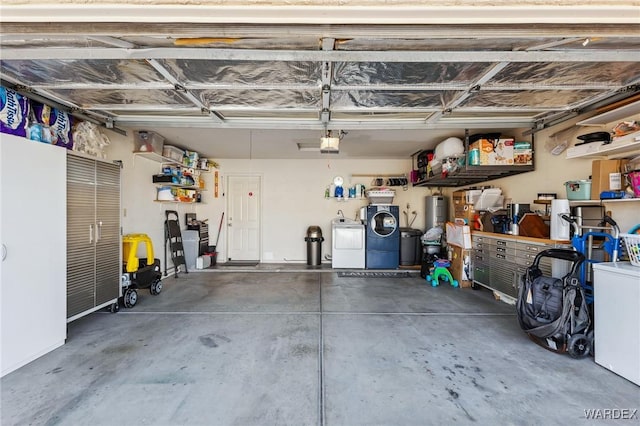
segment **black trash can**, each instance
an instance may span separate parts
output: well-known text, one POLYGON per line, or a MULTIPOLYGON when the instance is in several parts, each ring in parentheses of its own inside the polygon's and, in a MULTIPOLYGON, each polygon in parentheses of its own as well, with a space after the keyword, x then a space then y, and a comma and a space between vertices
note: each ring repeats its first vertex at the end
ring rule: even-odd
POLYGON ((317 266, 321 265, 322 251, 322 242, 325 240, 322 236, 322 232, 320 227, 316 226, 308 226, 307 233, 305 239, 307 246, 307 265, 313 266, 317 266))
POLYGON ((400 228, 400 260, 399 264, 404 266, 420 264, 421 255, 420 246, 421 248, 420 237, 422 236, 422 232, 418 229, 406 228, 400 228))

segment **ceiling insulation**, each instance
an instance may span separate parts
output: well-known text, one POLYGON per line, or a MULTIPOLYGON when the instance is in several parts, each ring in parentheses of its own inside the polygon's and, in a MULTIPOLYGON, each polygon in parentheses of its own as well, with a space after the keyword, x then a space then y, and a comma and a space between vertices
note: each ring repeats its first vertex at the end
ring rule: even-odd
POLYGON ((410 130, 482 128, 529 128, 537 130, 587 111, 640 94, 640 25, 542 25, 528 29, 517 26, 445 25, 376 26, 344 25, 219 25, 142 24, 138 26, 110 24, 82 25, 5 23, 0 30, 2 84, 115 128, 170 127, 246 129, 366 130, 395 128, 410 130))

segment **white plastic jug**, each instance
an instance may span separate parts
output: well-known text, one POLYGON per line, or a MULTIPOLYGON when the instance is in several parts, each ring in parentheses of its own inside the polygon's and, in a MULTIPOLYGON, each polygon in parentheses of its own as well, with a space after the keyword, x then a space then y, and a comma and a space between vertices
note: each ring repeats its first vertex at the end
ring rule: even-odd
POLYGON ((565 215, 570 216, 570 208, 568 199, 553 199, 551 202, 551 215, 550 219, 551 223, 550 230, 550 240, 570 240, 570 223, 561 218, 561 215, 565 215))

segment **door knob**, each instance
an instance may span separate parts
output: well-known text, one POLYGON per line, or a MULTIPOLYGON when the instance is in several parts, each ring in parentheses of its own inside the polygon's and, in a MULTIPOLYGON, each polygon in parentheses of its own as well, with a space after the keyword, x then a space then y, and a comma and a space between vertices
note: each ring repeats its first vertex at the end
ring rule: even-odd
POLYGON ((3 244, 2 243, 1 250, 1 260, 4 261, 6 259, 7 255, 7 250, 5 245, 3 244))

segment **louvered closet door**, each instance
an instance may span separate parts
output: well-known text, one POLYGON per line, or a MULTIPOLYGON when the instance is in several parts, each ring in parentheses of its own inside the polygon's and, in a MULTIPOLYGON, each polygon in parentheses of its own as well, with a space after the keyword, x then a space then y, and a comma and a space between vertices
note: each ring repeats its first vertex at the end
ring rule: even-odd
POLYGON ((115 164, 96 162, 96 225, 97 229, 96 244, 96 306, 109 301, 119 296, 120 277, 122 272, 122 267, 120 259, 120 249, 121 245, 120 234, 120 166, 115 164))
POLYGON ((95 290, 95 211, 95 161, 89 159, 68 154, 67 159, 67 318, 71 317, 94 307, 96 299, 95 290))

